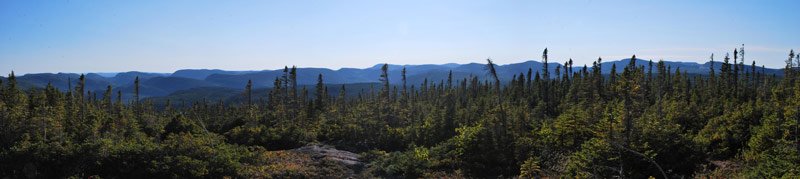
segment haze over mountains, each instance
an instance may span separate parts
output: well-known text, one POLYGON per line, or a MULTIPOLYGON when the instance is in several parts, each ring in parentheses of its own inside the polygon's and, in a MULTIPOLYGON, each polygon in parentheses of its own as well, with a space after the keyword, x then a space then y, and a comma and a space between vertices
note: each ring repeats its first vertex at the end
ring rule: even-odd
MULTIPOLYGON (((140 89, 142 97, 161 97, 174 95, 187 95, 187 93, 206 94, 213 96, 228 95, 234 94, 244 88, 248 80, 252 80, 255 88, 271 88, 275 80, 283 75, 283 69, 255 71, 234 71, 199 69, 184 69, 171 73, 148 73, 135 71, 118 73, 86 73, 87 90, 97 92, 103 92, 109 84, 113 87, 114 91, 121 90, 125 99, 130 97, 133 92, 133 83, 136 76, 140 78, 140 89)), ((455 64, 451 63, 439 65, 389 65, 390 83, 395 84, 401 84, 401 70, 405 66, 407 71, 408 85, 418 85, 426 79, 431 82, 439 82, 446 79, 451 70, 455 81, 474 76, 481 78, 487 78, 484 63, 455 64)), ((316 85, 318 75, 322 73, 325 84, 354 84, 377 83, 379 78, 381 63, 372 67, 360 69, 356 68, 344 68, 337 70, 322 68, 304 68, 298 67, 297 72, 298 85, 316 85)), ((73 88, 81 74, 71 73, 39 73, 17 76, 18 83, 24 88, 43 87, 49 83, 62 90, 67 89, 71 85, 66 82, 71 81, 73 88)), ((543 68, 543 64, 538 61, 525 61, 525 62, 500 65, 496 67, 499 77, 504 81, 508 81, 516 74, 526 74, 529 68, 536 72, 540 72, 543 68)), ((677 69, 693 74, 707 75, 710 69, 711 62, 702 64, 689 62, 664 61, 673 71, 677 69)), ((601 63, 602 74, 609 74, 612 64, 616 64, 618 72, 630 62, 630 58, 620 60, 601 63)), ((768 74, 781 75, 781 70, 768 68, 763 70, 768 74)), ((648 61, 637 59, 637 65, 647 67, 648 61)), ((549 63, 551 74, 560 63, 549 63)), ((584 66, 575 64, 574 71, 580 70, 584 66)), ((721 62, 716 61, 715 69, 719 70, 721 62)), ((750 69, 750 65, 745 65, 746 69, 750 69)), ((330 90, 338 90, 337 87, 330 90)))

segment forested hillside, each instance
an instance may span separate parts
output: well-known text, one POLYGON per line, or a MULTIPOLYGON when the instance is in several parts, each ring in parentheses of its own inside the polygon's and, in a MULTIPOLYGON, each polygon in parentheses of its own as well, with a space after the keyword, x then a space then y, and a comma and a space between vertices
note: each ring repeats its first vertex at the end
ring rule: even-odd
MULTIPOLYGON (((176 93, 206 93, 214 89, 216 94, 234 90, 242 91, 241 85, 251 81, 254 88, 262 89, 274 87, 274 79, 281 77, 291 67, 285 66, 284 68, 273 70, 249 71, 235 71, 196 69, 190 69, 178 70, 173 73, 153 73, 133 71, 118 73, 85 73, 86 91, 104 91, 109 84, 121 91, 123 101, 130 101, 134 95, 133 85, 138 77, 140 84, 140 97, 144 98, 153 97, 158 98, 167 97, 176 93)), ((422 84, 425 80, 436 82, 444 80, 451 74, 453 79, 459 79, 477 77, 482 81, 488 79, 484 69, 485 64, 474 63, 464 64, 449 63, 437 65, 432 64, 422 65, 395 65, 389 64, 388 74, 391 79, 401 79, 401 69, 407 69, 407 84, 422 84)), ((317 81, 317 75, 322 74, 327 84, 335 85, 342 84, 379 83, 380 70, 384 63, 367 68, 344 68, 336 70, 324 68, 294 68, 302 73, 297 74, 297 84, 303 86, 307 85, 314 86, 317 81)), ((54 87, 65 91, 70 88, 70 84, 77 84, 81 74, 73 73, 35 73, 17 76, 17 81, 21 88, 44 88, 49 84, 54 87)), ((542 71, 544 63, 536 61, 524 61, 526 62, 497 65, 496 71, 501 82, 505 84, 511 81, 511 77, 520 73, 525 73, 530 69, 534 71, 542 71)), ((675 68, 680 68, 691 75, 708 75, 711 65, 720 66, 719 62, 709 62, 703 63, 664 61, 665 65, 675 68)), ((602 69, 601 74, 608 75, 612 65, 623 66, 629 63, 630 58, 620 60, 604 61, 598 64, 602 69)), ((782 70, 760 67, 755 67, 766 74, 782 75, 782 70)), ((549 73, 554 73, 563 66, 568 64, 549 62, 549 73)), ((400 85, 400 80, 391 80, 390 85, 400 85)), ((637 59, 635 63, 647 63, 648 61, 637 59)), ((751 68, 749 64, 745 64, 745 68, 751 68)))
MULTIPOLYGON (((437 80, 412 78, 404 67, 381 65, 376 76, 381 83, 350 97, 346 86, 337 86, 336 93, 325 81, 325 75, 288 68, 277 78, 263 79, 273 81, 270 90, 255 90, 252 81, 241 84, 241 99, 234 104, 221 100, 201 100, 180 108, 171 101, 162 106, 140 97, 148 89, 135 78, 132 100, 122 100, 120 88, 107 84, 107 90, 88 93, 89 79, 82 74, 69 90, 58 89, 50 85, 44 88, 22 88, 12 72, 0 85, 0 176, 51 178, 100 176, 105 178, 236 177, 247 178, 262 177, 293 178, 341 177, 436 178, 445 177, 506 178, 559 177, 576 178, 678 178, 701 177, 737 178, 800 177, 800 70, 800 55, 790 52, 782 75, 768 73, 753 62, 745 66, 744 54, 738 49, 717 63, 708 63, 708 74, 700 75, 660 62, 634 60, 603 67, 601 58, 587 66, 574 66, 570 60, 559 66, 548 66, 547 49, 543 54, 542 70, 533 69, 517 74, 500 74, 490 59, 481 67, 485 76, 460 76, 444 74, 437 80), (310 151, 296 147, 326 145, 359 154, 363 166, 345 166, 338 160, 320 159, 298 151, 310 151), (305 87, 299 84, 297 78, 302 75, 317 76, 317 85, 305 87), (401 76, 389 76, 389 70, 401 70, 401 76)), ((186 74, 196 79, 209 74, 186 74)))

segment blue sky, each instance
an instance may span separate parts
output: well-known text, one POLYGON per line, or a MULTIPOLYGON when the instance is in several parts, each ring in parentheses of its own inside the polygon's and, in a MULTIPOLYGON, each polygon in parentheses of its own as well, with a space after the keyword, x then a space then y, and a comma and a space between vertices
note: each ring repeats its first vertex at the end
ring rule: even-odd
POLYGON ((59 72, 105 72, 128 71, 171 72, 179 69, 200 68, 235 70, 277 69, 287 65, 306 67, 367 67, 379 63, 406 64, 432 64, 482 62, 488 57, 501 64, 521 62, 527 60, 539 60, 543 48, 549 48, 551 60, 559 62, 572 58, 580 64, 588 63, 600 57, 607 61, 630 57, 635 53, 639 58, 703 62, 714 52, 718 58, 745 43, 747 64, 752 60, 770 67, 781 67, 790 49, 800 49, 800 1, 609 1, 587 0, 565 1, 408 1, 367 0, 363 1, 181 1, 93 1, 73 0, 67 1, 5 0, 0 2, 0 71, 4 75, 12 70, 20 73, 59 72))

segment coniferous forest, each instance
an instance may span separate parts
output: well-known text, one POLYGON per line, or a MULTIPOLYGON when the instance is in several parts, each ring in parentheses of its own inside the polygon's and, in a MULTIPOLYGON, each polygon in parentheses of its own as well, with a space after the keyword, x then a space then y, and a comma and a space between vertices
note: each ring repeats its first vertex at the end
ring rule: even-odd
POLYGON ((140 90, 136 79, 136 96, 129 100, 123 100, 119 91, 110 85, 105 92, 87 93, 83 76, 67 90, 52 87, 21 89, 13 72, 0 85, 0 175, 12 178, 197 178, 344 178, 349 177, 360 178, 514 178, 562 177, 573 178, 680 178, 703 177, 738 178, 800 177, 800 70, 800 56, 790 51, 782 74, 767 74, 754 61, 746 66, 741 48, 711 64, 709 74, 691 74, 660 62, 637 63, 635 55, 626 66, 612 66, 610 74, 601 74, 601 58, 589 65, 574 65, 571 60, 556 66, 548 66, 547 49, 543 53, 544 69, 514 75, 512 80, 500 80, 492 60, 486 60, 485 76, 424 82, 420 84, 406 83, 405 69, 401 79, 389 79, 388 65, 383 65, 380 84, 355 96, 347 96, 345 86, 336 94, 329 93, 324 76, 318 75, 318 84, 313 89, 298 86, 296 79, 303 71, 287 67, 264 99, 256 99, 251 82, 243 85, 242 101, 236 103, 202 100, 178 107, 174 104, 156 105, 149 99, 139 97, 140 90), (359 159, 351 165, 296 149, 309 146, 321 146, 357 154, 359 159))

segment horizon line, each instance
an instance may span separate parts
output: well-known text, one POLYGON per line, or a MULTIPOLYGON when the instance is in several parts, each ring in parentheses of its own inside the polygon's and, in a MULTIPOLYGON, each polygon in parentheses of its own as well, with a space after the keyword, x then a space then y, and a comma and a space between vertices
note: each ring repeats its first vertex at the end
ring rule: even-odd
MULTIPOLYGON (((66 72, 62 71, 58 72, 38 72, 18 74, 13 70, 4 75, 0 75, 0 77, 7 78, 11 73, 15 73, 15 76, 22 76, 30 74, 97 74, 103 76, 102 74, 114 74, 134 72, 142 73, 161 74, 170 75, 182 70, 216 70, 236 72, 253 72, 268 71, 281 70, 284 68, 268 69, 230 69, 208 68, 181 68, 170 72, 141 71, 137 70, 110 72, 112 71, 98 72, 66 72)), ((436 64, 432 63, 424 64, 401 64, 381 63, 377 63, 371 66, 359 68, 360 67, 341 67, 337 68, 319 67, 310 66, 306 67, 302 67, 293 65, 285 65, 285 67, 294 66, 298 68, 314 68, 327 69, 337 71, 344 69, 366 69, 373 68, 380 65, 385 64, 400 66, 411 66, 434 65, 451 65, 486 64, 484 63, 475 62, 465 63, 454 63, 446 63, 436 64)), ((636 58, 637 60, 658 62, 659 61, 697 64, 701 65, 711 62, 707 61, 702 63, 696 61, 674 60, 667 60, 661 59, 657 60, 641 58, 636 58)), ((526 60, 519 62, 508 63, 502 64, 494 64, 497 66, 501 66, 531 62, 535 62, 542 63, 542 60, 526 60)), ((622 61, 632 59, 629 57, 615 60, 603 61, 603 63, 622 61)), ((762 66, 757 66, 769 69, 784 69, 782 68, 768 67, 762 64, 762 66)), ((548 64, 555 64, 558 66, 562 66, 563 64, 559 62, 548 62, 548 64)), ((723 63, 719 60, 714 60, 715 63, 723 63)), ((580 63, 575 66, 581 67, 580 63)), ((751 64, 745 63, 747 67, 751 64)), ((590 64, 582 64, 587 66, 590 64)), ((490 57, 486 59, 492 59, 490 57)), ((597 60, 593 60, 594 63, 597 60)))

